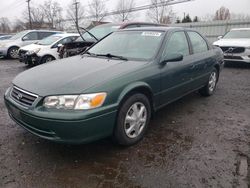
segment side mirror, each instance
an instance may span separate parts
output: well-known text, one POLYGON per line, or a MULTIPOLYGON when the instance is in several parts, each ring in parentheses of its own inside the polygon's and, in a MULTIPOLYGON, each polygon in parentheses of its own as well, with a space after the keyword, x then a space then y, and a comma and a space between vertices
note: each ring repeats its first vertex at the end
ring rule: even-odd
POLYGON ((58 48, 60 48, 64 45, 60 43, 60 44, 57 45, 58 48))
POLYGON ((180 53, 174 53, 170 54, 164 57, 164 58, 161 63, 161 64, 165 64, 169 62, 173 62, 182 61, 184 56, 180 53))
POLYGON ((220 40, 224 37, 222 36, 218 36, 217 39, 220 40))
POLYGON ((30 39, 26 36, 25 36, 21 39, 24 41, 28 40, 30 39))

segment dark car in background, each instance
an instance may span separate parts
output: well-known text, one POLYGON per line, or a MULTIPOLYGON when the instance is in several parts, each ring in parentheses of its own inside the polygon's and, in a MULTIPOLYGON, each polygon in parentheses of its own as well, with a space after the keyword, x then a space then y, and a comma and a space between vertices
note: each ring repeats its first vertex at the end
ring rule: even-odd
POLYGON ((110 136, 118 143, 122 145, 131 145, 140 141, 147 130, 152 113, 172 102, 198 89, 202 95, 209 96, 214 93, 223 63, 223 54, 220 48, 216 48, 209 44, 205 38, 196 31, 180 28, 158 27, 150 27, 116 31, 103 39, 89 49, 83 55, 68 58, 36 67, 22 73, 15 78, 11 87, 6 91, 4 98, 10 117, 28 131, 42 138, 58 142, 75 143, 84 143, 110 136))
POLYGON ((97 26, 82 34, 82 37, 79 37, 76 41, 62 45, 58 48, 59 57, 62 58, 68 57, 72 56, 77 55, 83 52, 89 47, 98 41, 112 32, 123 29, 133 28, 142 27, 146 27, 165 26, 161 24, 150 23, 144 22, 126 22, 124 23, 112 23, 104 24, 97 26))

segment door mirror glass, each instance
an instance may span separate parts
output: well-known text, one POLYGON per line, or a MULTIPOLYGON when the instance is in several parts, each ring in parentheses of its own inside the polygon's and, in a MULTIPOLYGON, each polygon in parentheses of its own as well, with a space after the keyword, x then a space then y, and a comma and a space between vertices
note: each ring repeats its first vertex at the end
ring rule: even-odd
POLYGON ((182 61, 184 56, 180 53, 171 53, 173 54, 169 54, 163 58, 165 59, 160 63, 165 64, 168 62, 173 62, 182 61))

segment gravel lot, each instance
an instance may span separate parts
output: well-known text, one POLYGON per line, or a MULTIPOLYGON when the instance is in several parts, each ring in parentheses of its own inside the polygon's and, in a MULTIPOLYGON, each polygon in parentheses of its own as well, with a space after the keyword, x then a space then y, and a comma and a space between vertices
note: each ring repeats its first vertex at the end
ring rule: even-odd
POLYGON ((0 60, 0 183, 0 187, 14 188, 19 187, 31 188, 58 187, 145 187, 195 187, 199 188, 206 187, 250 187, 250 178, 249 167, 250 161, 250 68, 228 67, 223 70, 217 90, 214 96, 205 99, 196 93, 191 94, 159 111, 151 122, 149 130, 144 140, 135 146, 128 148, 116 146, 108 139, 102 140, 91 144, 74 146, 57 144, 33 136, 14 123, 8 116, 3 99, 4 92, 9 87, 12 80, 17 74, 27 69, 24 65, 13 60, 0 60))

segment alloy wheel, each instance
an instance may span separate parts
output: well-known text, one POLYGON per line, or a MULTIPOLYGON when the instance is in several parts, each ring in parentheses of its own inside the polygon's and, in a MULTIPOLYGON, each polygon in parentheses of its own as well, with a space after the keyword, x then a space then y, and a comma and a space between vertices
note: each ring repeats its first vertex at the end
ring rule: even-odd
POLYGON ((145 127, 147 119, 147 110, 145 106, 145 105, 140 102, 136 102, 130 107, 127 113, 125 118, 124 127, 126 135, 130 138, 135 138, 139 136, 142 132, 145 127))

